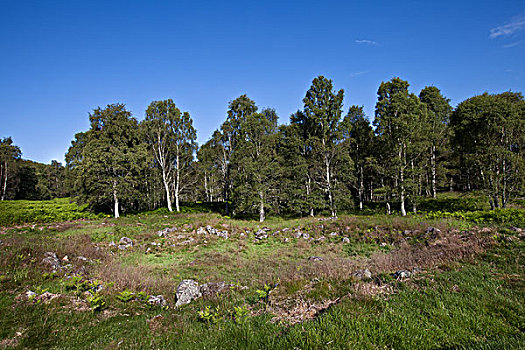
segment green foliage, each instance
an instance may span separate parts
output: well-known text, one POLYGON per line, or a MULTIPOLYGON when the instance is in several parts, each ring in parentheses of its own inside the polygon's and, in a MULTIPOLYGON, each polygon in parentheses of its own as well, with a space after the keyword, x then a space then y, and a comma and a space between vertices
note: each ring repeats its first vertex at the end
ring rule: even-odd
POLYGON ((241 305, 243 306, 235 306, 233 307, 234 311, 232 316, 236 324, 241 324, 245 323, 249 315, 249 310, 246 305, 241 305))
POLYGON ((458 211, 454 212, 442 211, 435 211, 426 214, 426 217, 431 219, 442 218, 457 218, 473 222, 479 224, 502 224, 513 225, 522 227, 525 226, 525 209, 514 209, 510 208, 508 209, 497 209, 489 211, 458 211))
POLYGON ((216 308, 212 310, 209 306, 207 306, 202 310, 198 311, 198 319, 203 322, 210 323, 217 323, 222 317, 219 311, 219 307, 216 307, 216 308))
POLYGON ((104 310, 107 306, 104 296, 99 293, 94 292, 90 292, 90 294, 87 298, 87 302, 88 302, 93 312, 96 312, 104 310))
POLYGON ((84 280, 82 276, 74 275, 69 278, 65 278, 61 281, 63 286, 66 291, 74 291, 77 296, 81 295, 84 292, 89 290, 90 288, 88 281, 84 280))
POLYGON ((270 292, 272 288, 270 285, 266 284, 265 284, 262 290, 258 289, 256 292, 259 299, 260 300, 262 300, 266 302, 268 301, 269 293, 270 292))
POLYGON ((129 290, 130 289, 126 289, 123 291, 119 292, 119 294, 115 297, 119 300, 125 303, 135 299, 135 293, 129 290))
POLYGON ((80 206, 74 202, 70 202, 70 198, 61 198, 57 199, 42 201, 29 201, 25 200, 7 201, 0 201, 0 226, 9 226, 27 223, 45 223, 67 221, 88 218, 90 219, 102 217, 104 215, 90 213, 87 209, 86 205, 80 206))

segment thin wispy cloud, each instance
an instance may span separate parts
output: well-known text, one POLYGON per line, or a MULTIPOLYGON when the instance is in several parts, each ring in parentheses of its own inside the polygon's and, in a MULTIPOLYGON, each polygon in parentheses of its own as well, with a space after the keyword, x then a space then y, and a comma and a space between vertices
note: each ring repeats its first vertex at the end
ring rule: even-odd
POLYGON ((504 25, 493 28, 490 31, 489 38, 494 39, 494 38, 511 36, 512 35, 525 29, 525 15, 521 15, 516 17, 512 18, 510 22, 504 25))
POLYGON ((358 44, 373 45, 377 45, 379 44, 375 41, 369 40, 364 39, 366 40, 356 40, 354 41, 358 44))
POLYGON ((511 48, 519 45, 524 42, 522 41, 524 40, 521 40, 519 41, 508 44, 507 44, 502 47, 507 48, 511 48))
POLYGON ((351 73, 350 72, 349 77, 354 78, 352 77, 357 77, 365 74, 369 72, 368 70, 366 71, 362 71, 351 73))

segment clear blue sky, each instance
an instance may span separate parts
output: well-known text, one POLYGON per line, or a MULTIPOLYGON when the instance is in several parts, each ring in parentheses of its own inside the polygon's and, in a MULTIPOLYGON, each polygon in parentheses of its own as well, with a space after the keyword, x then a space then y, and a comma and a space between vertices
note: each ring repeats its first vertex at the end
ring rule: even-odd
POLYGON ((509 90, 525 92, 525 1, 317 1, 75 1, 42 1, 0 0, 0 137, 12 136, 15 143, 21 147, 24 158, 48 163, 53 159, 61 161, 75 133, 89 129, 88 113, 96 107, 118 102, 125 103, 137 119, 143 119, 146 107, 153 100, 172 98, 181 109, 191 113, 201 145, 225 119, 228 102, 245 93, 261 107, 275 107, 282 123, 288 122, 290 114, 302 107, 302 99, 313 78, 320 74, 332 79, 336 89, 345 89, 345 112, 351 104, 363 105, 372 120, 378 85, 396 75, 410 82, 412 92, 418 93, 426 85, 436 85, 455 104, 471 96, 487 91, 491 93, 509 90))

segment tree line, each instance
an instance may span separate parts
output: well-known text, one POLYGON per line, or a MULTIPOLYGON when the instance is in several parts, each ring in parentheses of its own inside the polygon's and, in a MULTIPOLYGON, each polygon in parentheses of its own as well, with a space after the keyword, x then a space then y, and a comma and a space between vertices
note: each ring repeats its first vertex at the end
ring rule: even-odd
MULTIPOLYGON (((344 91, 335 89, 330 79, 320 76, 314 79, 303 100, 303 107, 290 116, 289 123, 279 125, 275 109, 260 108, 245 94, 229 102, 226 119, 205 144, 198 147, 191 115, 179 109, 172 100, 154 101, 147 107, 145 119, 139 123, 123 104, 113 104, 90 112, 90 130, 76 134, 67 153, 62 184, 77 201, 89 204, 92 210, 112 213, 117 218, 123 212, 134 212, 165 207, 170 211, 180 211, 181 201, 223 202, 225 214, 235 216, 257 216, 261 222, 269 215, 335 215, 339 212, 383 205, 387 213, 397 210, 404 216, 409 211, 417 212, 420 201, 426 197, 436 198, 438 191, 453 190, 465 191, 484 190, 492 208, 505 208, 510 198, 524 194, 525 170, 525 102, 521 93, 482 94, 460 102, 455 109, 437 87, 427 86, 417 95, 409 91, 409 83, 397 77, 380 84, 372 124, 360 106, 350 106, 344 113, 343 106, 344 91)), ((1 180, 7 178, 9 162, 21 156, 19 150, 5 139, 2 143, 1 180)), ((4 185, 2 194, 10 193, 4 185)))

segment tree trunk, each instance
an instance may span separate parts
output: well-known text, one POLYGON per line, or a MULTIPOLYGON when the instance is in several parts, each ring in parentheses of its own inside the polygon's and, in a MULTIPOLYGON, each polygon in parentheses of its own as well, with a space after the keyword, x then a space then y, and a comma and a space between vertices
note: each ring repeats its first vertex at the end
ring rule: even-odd
MULTIPOLYGON (((404 175, 404 166, 403 164, 400 168, 400 179, 399 183, 400 189, 401 214, 402 216, 406 216, 405 202, 405 196, 404 175)), ((404 160, 402 150, 400 150, 399 155, 399 156, 402 161, 404 160)))
POLYGON ((119 218, 120 217, 119 210, 119 201, 117 196, 116 183, 115 181, 113 184, 113 189, 114 207, 114 216, 115 218, 119 218))
POLYGON ((436 177, 437 179, 436 170, 436 154, 435 156, 436 149, 435 145, 432 145, 431 150, 431 173, 432 177, 431 182, 432 192, 432 196, 435 200, 437 197, 437 190, 436 185, 437 187, 437 182, 436 177))
POLYGON ((363 209, 363 205, 364 187, 364 179, 363 168, 361 165, 360 170, 360 178, 359 197, 359 209, 361 210, 363 209))
POLYGON ((1 200, 3 201, 5 198, 7 186, 8 174, 8 164, 6 159, 4 169, 4 179, 2 195, 1 200))
POLYGON ((165 187, 166 195, 167 205, 169 212, 172 212, 172 205, 170 195, 169 185, 167 179, 164 169, 162 172, 164 187, 165 187))
POLYGON ((262 222, 265 220, 265 215, 264 202, 264 198, 263 193, 261 190, 259 193, 260 200, 259 217, 260 215, 259 221, 262 222))
POLYGON ((176 181, 174 194, 175 196, 176 212, 180 212, 179 201, 180 181, 180 169, 179 156, 177 153, 176 160, 176 181))

